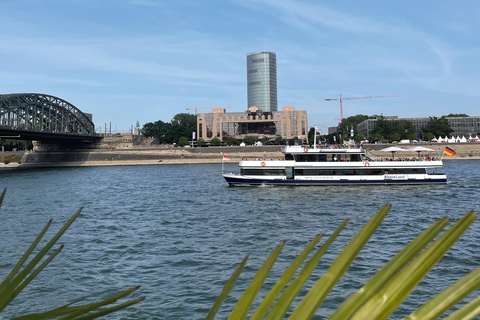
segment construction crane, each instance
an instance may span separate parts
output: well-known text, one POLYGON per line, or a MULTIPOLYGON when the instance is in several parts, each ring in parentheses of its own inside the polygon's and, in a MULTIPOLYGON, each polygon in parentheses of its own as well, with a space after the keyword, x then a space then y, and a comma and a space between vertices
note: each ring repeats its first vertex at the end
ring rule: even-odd
POLYGON ((194 108, 186 108, 186 110, 195 110, 195 115, 197 115, 197 109, 210 109, 225 108, 229 108, 229 106, 225 106, 211 107, 199 107, 195 106, 194 108))
POLYGON ((330 101, 339 100, 340 102, 340 115, 341 115, 340 119, 335 119, 338 120, 343 120, 343 109, 342 102, 343 100, 358 99, 362 99, 379 98, 394 97, 398 97, 398 95, 392 95, 374 96, 368 96, 354 97, 342 98, 342 97, 341 93, 340 96, 337 100, 337 98, 333 99, 325 99, 325 101, 330 101))

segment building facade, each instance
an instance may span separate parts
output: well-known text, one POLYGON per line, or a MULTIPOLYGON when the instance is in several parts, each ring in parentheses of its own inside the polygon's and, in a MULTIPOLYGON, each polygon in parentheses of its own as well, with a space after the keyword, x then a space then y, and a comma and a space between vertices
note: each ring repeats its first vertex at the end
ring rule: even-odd
POLYGON ((276 60, 276 55, 272 52, 256 52, 247 55, 247 84, 248 108, 252 107, 256 107, 263 112, 276 112, 278 108, 277 103, 277 83, 276 60))
POLYGON ((250 107, 246 112, 238 112, 226 113, 224 109, 213 109, 211 113, 203 113, 197 114, 197 125, 198 139, 209 140, 215 137, 224 141, 230 137, 233 137, 240 140, 247 136, 252 136, 258 138, 268 137, 273 138, 280 136, 287 139, 297 137, 302 139, 307 137, 308 132, 307 115, 306 111, 296 111, 294 107, 283 107, 282 111, 264 112, 257 107, 250 107))
MULTIPOLYGON (((450 127, 454 130, 452 135, 457 136, 464 136, 466 137, 480 135, 480 117, 447 117, 450 127)), ((422 137, 424 133, 422 129, 428 127, 429 122, 431 118, 399 118, 396 116, 385 116, 384 119, 393 121, 398 120, 406 120, 411 122, 415 128, 415 132, 418 138, 422 137)), ((376 123, 377 119, 368 119, 357 125, 357 130, 360 132, 368 139, 373 138, 371 133, 376 123)))

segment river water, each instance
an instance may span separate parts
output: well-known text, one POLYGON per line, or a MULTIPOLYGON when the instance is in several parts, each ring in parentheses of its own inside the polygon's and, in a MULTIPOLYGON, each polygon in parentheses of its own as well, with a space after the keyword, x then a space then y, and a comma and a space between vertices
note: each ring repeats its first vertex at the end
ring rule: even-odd
MULTIPOLYGON (((352 219, 317 267, 313 277, 319 277, 344 246, 372 215, 384 204, 390 203, 394 206, 382 225, 359 255, 345 276, 317 312, 316 319, 324 319, 381 266, 415 236, 440 217, 449 216, 455 221, 470 210, 480 211, 480 161, 445 161, 444 170, 449 178, 448 185, 437 186, 271 187, 228 187, 220 174, 221 165, 176 165, 62 168, 0 171, 0 188, 7 188, 6 198, 0 212, 0 280, 4 277, 49 219, 54 219, 48 235, 52 236, 75 211, 83 206, 83 212, 59 242, 65 244, 65 248, 0 317, 6 319, 32 312, 54 308, 85 296, 105 297, 128 287, 143 285, 133 296, 145 296, 146 300, 108 319, 201 319, 205 317, 225 282, 247 253, 251 253, 247 266, 219 314, 218 319, 226 318, 259 266, 281 240, 286 240, 286 244, 267 281, 270 286, 315 234, 323 231, 328 235, 347 218, 352 219)), ((476 221, 391 319, 405 316, 429 298, 480 265, 480 221, 476 221)), ((226 163, 224 171, 236 171, 236 163, 226 163)))

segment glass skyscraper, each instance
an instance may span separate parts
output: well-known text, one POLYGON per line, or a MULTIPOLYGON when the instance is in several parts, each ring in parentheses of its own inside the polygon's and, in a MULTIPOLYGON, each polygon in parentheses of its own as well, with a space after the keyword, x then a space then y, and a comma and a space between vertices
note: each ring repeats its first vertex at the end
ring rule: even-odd
POLYGON ((277 111, 277 84, 276 61, 276 55, 272 52, 256 52, 247 55, 247 82, 248 104, 248 108, 255 106, 259 108, 262 112, 273 112, 277 111))

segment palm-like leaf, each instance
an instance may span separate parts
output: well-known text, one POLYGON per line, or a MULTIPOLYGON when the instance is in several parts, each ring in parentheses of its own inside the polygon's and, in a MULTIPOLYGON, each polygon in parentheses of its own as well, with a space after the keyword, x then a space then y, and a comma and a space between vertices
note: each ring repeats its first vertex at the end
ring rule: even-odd
MULTIPOLYGON (((329 318, 333 320, 360 319, 387 319, 409 295, 416 286, 476 219, 478 214, 469 212, 442 234, 438 236, 450 220, 446 218, 440 219, 413 240, 383 267, 360 289, 345 301, 329 318)), ((289 319, 311 319, 333 287, 347 270, 354 259, 381 223, 390 209, 390 205, 385 205, 365 225, 339 255, 324 274, 316 282, 291 313, 289 319)), ((293 278, 293 274, 313 248, 312 244, 321 239, 314 239, 285 272, 260 304, 251 319, 280 319, 284 317, 291 303, 298 295, 300 290, 318 262, 321 256, 343 227, 345 222, 335 232, 330 238, 313 256, 287 287, 286 282, 293 278)), ((436 319, 444 314, 469 294, 480 287, 480 267, 479 267, 416 310, 406 320, 423 319, 421 320, 436 319)), ((258 271, 256 277, 261 274, 261 281, 254 281, 255 289, 248 288, 232 313, 240 319, 246 318, 255 297, 279 252, 278 247, 258 271), (234 312, 241 309, 241 313, 234 312)), ((447 320, 473 319, 480 314, 480 297, 448 316, 447 320)))
MULTIPOLYGON (((4 280, 0 284, 0 313, 11 303, 32 280, 53 260, 63 247, 62 245, 47 257, 48 253, 63 234, 71 225, 80 214, 82 210, 82 208, 77 211, 53 237, 26 265, 26 263, 47 231, 50 226, 52 221, 50 220, 4 280)), ((30 320, 50 319, 55 317, 64 316, 60 319, 92 319, 120 310, 143 300, 143 296, 108 308, 99 309, 105 306, 109 305, 138 289, 140 287, 135 287, 130 289, 126 290, 97 303, 73 306, 71 304, 49 311, 41 313, 36 313, 20 317, 15 319, 30 320)), ((6 188, 0 196, 0 208, 6 192, 6 188)))

